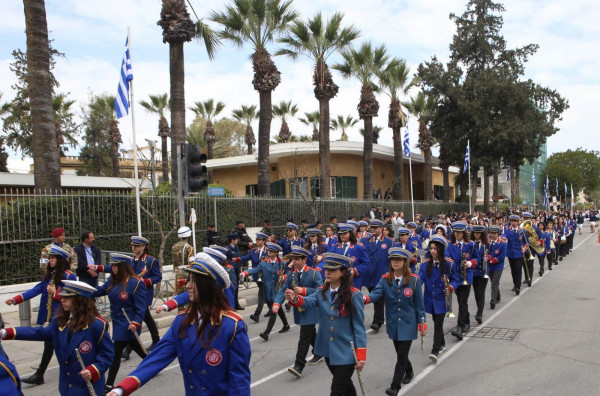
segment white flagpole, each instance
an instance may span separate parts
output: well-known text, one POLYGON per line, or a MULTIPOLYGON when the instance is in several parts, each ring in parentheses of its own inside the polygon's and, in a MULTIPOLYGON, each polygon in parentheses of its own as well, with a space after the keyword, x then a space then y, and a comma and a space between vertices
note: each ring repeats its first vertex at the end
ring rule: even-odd
MULTIPOLYGON (((135 186, 136 208, 137 225, 138 231, 138 236, 142 236, 140 203, 139 180, 138 175, 137 151, 136 131, 134 109, 135 105, 133 85, 133 80, 129 80, 130 88, 130 104, 132 125, 133 145, 134 169, 134 182, 135 186)), ((128 48, 131 60, 131 41, 130 28, 129 25, 127 29, 128 33, 128 48)))
MULTIPOLYGON (((535 198, 536 196, 536 192, 535 183, 533 183, 533 210, 535 213, 536 207, 536 202, 535 198)), ((533 164, 533 172, 532 177, 535 177, 535 164, 533 164)))
POLYGON ((411 203, 412 215, 412 221, 415 221, 414 198, 413 191, 412 168, 412 152, 409 158, 409 164, 410 184, 411 203))
POLYGON ((467 148, 468 152, 468 167, 469 193, 469 211, 470 215, 473 212, 472 201, 471 178, 471 163, 470 156, 471 158, 470 144, 470 140, 468 140, 468 144, 467 148))

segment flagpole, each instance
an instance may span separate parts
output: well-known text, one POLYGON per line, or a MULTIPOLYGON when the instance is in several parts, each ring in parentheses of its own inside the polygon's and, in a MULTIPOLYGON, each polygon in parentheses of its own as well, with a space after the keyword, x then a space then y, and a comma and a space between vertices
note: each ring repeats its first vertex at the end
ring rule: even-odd
POLYGON ((535 196, 536 198, 535 180, 535 162, 533 165, 533 170, 532 177, 534 180, 533 184, 532 182, 533 194, 533 211, 535 212, 536 207, 536 203, 535 196))
POLYGON ((467 150, 468 152, 468 181, 469 181, 468 185, 469 191, 469 213, 470 215, 473 211, 472 204, 472 200, 471 179, 471 162, 470 158, 471 154, 470 149, 470 140, 468 140, 467 150))
POLYGON ((414 199, 413 193, 413 189, 412 170, 412 155, 413 154, 409 155, 409 164, 410 184, 411 203, 412 215, 412 221, 415 221, 414 199))
MULTIPOLYGON (((135 187, 136 209, 137 226, 138 232, 138 236, 142 236, 140 203, 139 180, 138 175, 137 150, 135 119, 134 109, 135 105, 133 83, 133 79, 129 81, 130 89, 130 100, 131 118, 132 124, 133 146, 134 168, 134 181, 135 187)), ((131 43, 130 26, 127 27, 128 47, 129 52, 131 60, 131 43)))

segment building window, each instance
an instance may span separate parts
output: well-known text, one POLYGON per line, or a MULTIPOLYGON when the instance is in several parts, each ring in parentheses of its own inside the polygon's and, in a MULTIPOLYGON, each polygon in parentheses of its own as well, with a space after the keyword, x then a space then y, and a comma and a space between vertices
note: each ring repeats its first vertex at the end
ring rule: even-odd
POLYGON ((443 196, 443 186, 438 185, 434 185, 434 199, 438 200, 442 200, 443 196))
POLYGON ((252 197, 257 196, 257 189, 258 185, 257 184, 254 184, 250 185, 246 185, 246 196, 252 197))
MULTIPOLYGON (((320 188, 320 177, 311 177, 310 179, 311 193, 311 197, 321 197, 320 188)), ((331 197, 335 198, 336 196, 336 178, 334 177, 330 177, 330 187, 331 197)))
POLYGON ((481 187, 482 185, 482 181, 481 177, 477 177, 477 187, 481 187))
POLYGON ((290 198, 295 199, 301 199, 303 195, 308 199, 308 181, 309 181, 307 177, 302 177, 298 178, 289 178, 290 190, 290 198))
POLYGON ((286 190, 285 192, 286 186, 285 179, 281 179, 281 180, 271 183, 270 186, 271 196, 278 197, 286 197, 286 190))
POLYGON ((343 176, 335 176, 336 182, 336 190, 335 188, 337 198, 346 198, 357 199, 357 177, 343 176))

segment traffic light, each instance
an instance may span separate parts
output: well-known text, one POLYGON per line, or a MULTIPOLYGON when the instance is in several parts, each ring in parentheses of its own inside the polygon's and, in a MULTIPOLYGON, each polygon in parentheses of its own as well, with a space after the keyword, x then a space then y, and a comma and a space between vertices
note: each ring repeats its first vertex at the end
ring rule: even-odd
POLYGON ((200 193, 208 186, 208 182, 206 178, 207 170, 206 166, 202 165, 207 161, 207 155, 201 152, 199 146, 187 143, 185 145, 185 157, 187 180, 187 193, 200 193))

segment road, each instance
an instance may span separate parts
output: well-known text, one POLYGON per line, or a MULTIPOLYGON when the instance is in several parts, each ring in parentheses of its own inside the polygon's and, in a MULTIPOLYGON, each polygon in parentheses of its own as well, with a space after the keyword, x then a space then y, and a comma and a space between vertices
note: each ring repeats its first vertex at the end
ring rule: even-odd
MULTIPOLYGON (((425 353, 421 354, 419 341, 414 342, 410 354, 416 377, 410 385, 403 387, 401 395, 474 395, 507 394, 516 395, 597 394, 600 387, 600 344, 596 341, 600 330, 600 308, 595 267, 598 263, 600 248, 596 234, 585 233, 575 238, 575 250, 552 271, 547 271, 541 279, 537 275, 537 261, 533 288, 523 288, 521 295, 517 297, 511 292, 512 284, 508 262, 501 280, 502 301, 493 312, 486 306, 483 327, 518 329, 519 333, 513 341, 470 337, 461 342, 446 334, 447 348, 436 366, 427 357, 432 345, 432 333, 427 335, 425 342, 425 353)), ((266 319, 262 317, 260 323, 249 323, 249 335, 253 352, 251 361, 252 393, 258 395, 279 395, 285 393, 292 395, 325 395, 329 393, 330 375, 324 363, 305 367, 303 378, 297 379, 287 372, 287 367, 293 364, 297 344, 299 327, 295 326, 287 333, 278 335, 277 331, 281 326, 279 319, 268 343, 258 337, 266 325, 266 319)), ((383 328, 380 333, 368 333, 368 355, 363 377, 369 395, 383 395, 391 380, 395 358, 392 345, 383 328)), ((175 360, 159 375, 143 388, 143 395, 184 395, 183 384, 179 367, 175 360)), ((34 387, 24 386, 25 396, 54 394, 58 387, 58 370, 54 367, 46 375, 45 385, 34 387)), ((141 360, 136 356, 121 365, 119 379, 127 375, 141 360)), ((370 326, 373 310, 370 304, 366 309, 366 324, 370 326)), ((453 327, 455 320, 446 318, 445 333, 453 327)), ((253 307, 241 312, 247 321, 253 307)), ((475 307, 475 301, 471 292, 469 307, 475 307)), ((10 354, 9 341, 3 344, 10 354)), ((356 376, 354 382, 359 392, 356 376)), ((453 309, 457 312, 456 301, 453 309)))

